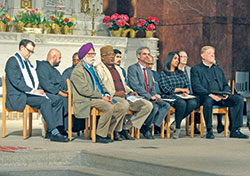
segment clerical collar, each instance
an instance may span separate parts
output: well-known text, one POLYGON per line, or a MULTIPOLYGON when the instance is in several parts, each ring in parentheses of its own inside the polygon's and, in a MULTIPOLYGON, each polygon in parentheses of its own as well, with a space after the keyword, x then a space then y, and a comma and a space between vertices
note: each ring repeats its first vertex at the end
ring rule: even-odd
POLYGON ((213 64, 210 66, 209 66, 202 61, 203 65, 209 68, 210 68, 215 64, 213 64))

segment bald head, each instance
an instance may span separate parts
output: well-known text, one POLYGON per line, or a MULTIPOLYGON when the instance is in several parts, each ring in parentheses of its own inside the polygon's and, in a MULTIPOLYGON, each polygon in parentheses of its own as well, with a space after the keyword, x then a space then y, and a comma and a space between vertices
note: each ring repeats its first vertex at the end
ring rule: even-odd
POLYGON ((47 61, 54 67, 60 66, 59 65, 61 61, 61 53, 58 49, 52 48, 49 52, 47 56, 47 61))

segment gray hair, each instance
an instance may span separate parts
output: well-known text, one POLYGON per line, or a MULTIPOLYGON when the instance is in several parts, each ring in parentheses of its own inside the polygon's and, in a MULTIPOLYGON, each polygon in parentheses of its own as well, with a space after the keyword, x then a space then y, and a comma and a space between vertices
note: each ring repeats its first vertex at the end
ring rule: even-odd
POLYGON ((148 49, 149 51, 150 52, 151 52, 149 48, 145 46, 141 47, 136 50, 136 56, 139 54, 141 54, 141 51, 144 49, 148 49))

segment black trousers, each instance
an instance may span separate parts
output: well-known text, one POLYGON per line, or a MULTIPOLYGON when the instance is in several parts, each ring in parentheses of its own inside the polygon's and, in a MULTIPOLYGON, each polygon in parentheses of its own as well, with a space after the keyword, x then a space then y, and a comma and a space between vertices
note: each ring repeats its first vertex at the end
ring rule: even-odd
POLYGON ((203 106, 203 112, 207 129, 209 130, 212 129, 212 111, 213 105, 216 105, 229 107, 229 119, 230 123, 229 128, 230 130, 234 130, 242 126, 243 124, 243 114, 244 100, 241 96, 235 95, 229 95, 229 97, 225 100, 224 100, 217 102, 213 100, 210 96, 206 95, 207 96, 201 96, 200 99, 201 103, 203 106))
POLYGON ((181 121, 195 109, 197 105, 197 103, 196 99, 184 99, 178 98, 175 102, 174 106, 175 110, 175 114, 176 128, 180 129, 181 121))
POLYGON ((27 104, 32 107, 35 108, 39 109, 47 125, 48 131, 50 131, 60 125, 60 116, 55 116, 53 115, 53 111, 51 103, 51 100, 48 99, 42 96, 38 96, 34 95, 26 94, 27 95, 27 99, 26 104, 27 104))

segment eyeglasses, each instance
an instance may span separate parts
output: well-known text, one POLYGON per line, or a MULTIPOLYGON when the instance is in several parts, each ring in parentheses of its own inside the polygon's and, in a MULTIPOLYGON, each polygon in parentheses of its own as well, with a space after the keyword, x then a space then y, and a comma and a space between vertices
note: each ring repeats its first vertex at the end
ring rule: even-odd
POLYGON ((87 53, 88 56, 96 56, 96 53, 87 53))
POLYGON ((115 56, 115 53, 109 53, 107 54, 103 54, 103 56, 115 56))
POLYGON ((29 53, 30 54, 34 54, 34 51, 31 50, 26 47, 25 47, 29 53))

